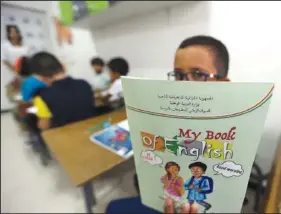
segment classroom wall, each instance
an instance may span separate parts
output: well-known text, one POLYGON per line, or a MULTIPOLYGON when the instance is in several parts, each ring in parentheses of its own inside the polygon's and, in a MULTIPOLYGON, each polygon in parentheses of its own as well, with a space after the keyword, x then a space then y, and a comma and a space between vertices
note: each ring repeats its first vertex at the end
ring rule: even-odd
MULTIPOLYGON (((53 29, 53 40, 54 52, 66 66, 68 74, 74 77, 79 78, 86 80, 90 83, 92 83, 93 73, 90 64, 90 59, 97 54, 94 39, 92 33, 90 29, 84 29, 75 27, 70 27, 72 34, 73 41, 71 45, 65 43, 61 46, 58 46, 56 39, 55 32, 56 32, 54 24, 53 19, 51 18, 51 26, 53 29)), ((51 9, 49 12, 49 17, 54 17, 54 16, 59 17, 59 10, 58 1, 49 1, 51 5, 51 9)))
POLYGON ((169 9, 157 11, 151 14, 145 14, 137 17, 133 17, 122 22, 96 30, 93 30, 96 46, 98 54, 107 60, 115 56, 122 56, 130 62, 130 75, 136 76, 162 79, 166 79, 166 73, 170 71, 173 67, 173 58, 177 47, 182 40, 187 37, 196 34, 203 34, 208 32, 208 21, 209 15, 208 6, 209 2, 184 2, 169 9))
POLYGON ((201 1, 199 2, 186 2, 166 10, 162 10, 154 13, 131 18, 122 22, 96 30, 93 30, 97 51, 101 57, 108 59, 115 56, 123 56, 130 62, 131 68, 130 75, 135 76, 162 79, 166 79, 166 72, 170 71, 173 67, 173 59, 176 48, 183 39, 196 34, 209 34, 219 38, 228 46, 231 58, 229 75, 232 81, 255 81, 276 82, 275 94, 273 98, 257 157, 257 161, 265 172, 269 171, 275 149, 278 142, 281 131, 281 116, 279 111, 281 100, 281 63, 280 59, 281 41, 281 32, 280 23, 281 17, 280 8, 281 10, 280 2, 211 2, 201 1))
POLYGON ((258 163, 262 166, 263 170, 268 171, 275 152, 276 145, 280 142, 281 128, 281 115, 280 111, 281 97, 281 62, 280 58, 281 42, 281 30, 280 26, 281 14, 281 2, 233 2, 211 2, 210 9, 212 12, 210 23, 210 34, 223 40, 227 46, 231 55, 230 76, 233 81, 241 81, 246 82, 250 81, 263 82, 275 82, 276 86, 270 108, 257 156, 258 163))

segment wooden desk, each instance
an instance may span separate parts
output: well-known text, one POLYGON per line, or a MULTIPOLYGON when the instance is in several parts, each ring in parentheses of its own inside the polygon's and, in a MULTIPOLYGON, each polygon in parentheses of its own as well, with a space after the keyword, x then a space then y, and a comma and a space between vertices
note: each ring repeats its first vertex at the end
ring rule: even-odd
POLYGON ((276 151, 275 160, 274 160, 272 169, 266 192, 265 204, 263 213, 281 213, 281 141, 276 151))
POLYGON ((97 176, 119 164, 125 160, 117 155, 91 142, 89 138, 90 136, 88 130, 94 126, 110 118, 112 119, 112 123, 117 123, 127 118, 125 109, 121 110, 104 115, 76 123, 68 125, 64 127, 48 130, 43 133, 43 138, 54 155, 69 176, 74 185, 79 186, 83 188, 88 213, 91 213, 91 209, 95 202, 95 198, 93 194, 93 187, 91 181, 97 176))

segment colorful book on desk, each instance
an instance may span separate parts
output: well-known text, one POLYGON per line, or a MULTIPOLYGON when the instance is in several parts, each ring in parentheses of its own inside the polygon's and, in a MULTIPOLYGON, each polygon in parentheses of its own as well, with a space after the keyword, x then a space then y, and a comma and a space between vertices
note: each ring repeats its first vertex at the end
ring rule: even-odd
POLYGON ((274 85, 269 83, 241 83, 219 82, 187 82, 147 80, 134 78, 124 77, 122 81, 130 131, 135 157, 135 162, 139 183, 142 203, 159 211, 163 211, 164 197, 174 198, 177 208, 186 203, 197 203, 200 208, 200 213, 240 213, 247 187, 248 181, 257 150, 267 113, 274 85))
POLYGON ((132 146, 130 136, 128 122, 129 121, 125 120, 115 125, 113 125, 97 133, 96 133, 90 137, 91 141, 115 153, 125 158, 130 158, 133 154, 132 146))

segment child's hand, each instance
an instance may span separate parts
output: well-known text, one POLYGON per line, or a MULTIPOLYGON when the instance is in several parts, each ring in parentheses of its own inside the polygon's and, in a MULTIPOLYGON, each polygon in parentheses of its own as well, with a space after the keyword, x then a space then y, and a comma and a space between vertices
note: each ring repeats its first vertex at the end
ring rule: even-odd
POLYGON ((166 175, 165 175, 161 177, 161 182, 165 185, 169 184, 168 183, 168 179, 166 175))
POLYGON ((192 184, 188 187, 191 189, 195 188, 196 187, 192 184))
MULTIPOLYGON (((198 213, 198 205, 195 203, 194 203, 191 205, 188 203, 185 204, 180 207, 180 209, 179 213, 198 213)), ((172 199, 168 198, 166 200, 165 198, 164 213, 166 214, 171 213, 175 213, 174 201, 172 199)))

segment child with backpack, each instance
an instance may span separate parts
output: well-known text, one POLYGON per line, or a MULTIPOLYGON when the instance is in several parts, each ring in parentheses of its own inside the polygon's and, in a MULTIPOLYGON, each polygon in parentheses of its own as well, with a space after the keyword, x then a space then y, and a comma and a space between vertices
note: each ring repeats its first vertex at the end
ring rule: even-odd
POLYGON ((191 206, 194 202, 195 202, 204 207, 205 209, 204 213, 211 208, 211 204, 207 203, 205 200, 207 199, 206 195, 212 193, 213 191, 213 179, 207 176, 203 176, 205 173, 207 169, 207 165, 201 162, 195 162, 189 165, 189 169, 191 169, 192 176, 189 180, 185 182, 184 186, 185 190, 188 190, 188 194, 187 198, 191 206))

